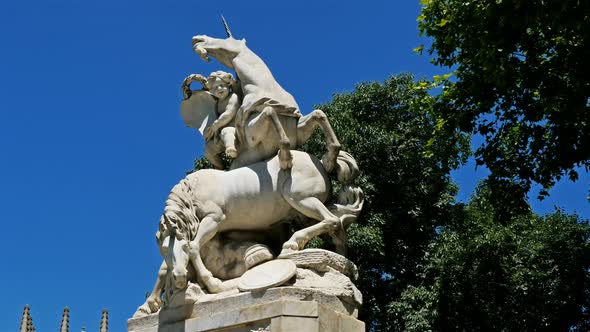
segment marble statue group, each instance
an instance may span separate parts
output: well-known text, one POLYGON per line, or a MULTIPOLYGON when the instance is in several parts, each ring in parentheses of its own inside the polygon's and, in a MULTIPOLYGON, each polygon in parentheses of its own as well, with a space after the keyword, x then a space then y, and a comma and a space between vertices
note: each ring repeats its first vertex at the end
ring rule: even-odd
POLYGON ((194 74, 187 76, 182 85, 181 115, 186 125, 198 130, 205 140, 205 156, 214 168, 198 170, 188 175, 173 187, 167 199, 156 236, 163 260, 152 292, 133 318, 148 316, 159 311, 249 291, 260 291, 271 287, 288 286, 324 288, 335 294, 360 303, 360 294, 352 282, 357 277, 355 265, 344 258, 347 228, 360 214, 364 201, 363 192, 354 182, 359 172, 355 158, 341 149, 337 136, 323 111, 317 109, 303 116, 294 97, 277 82, 263 60, 247 47, 245 39, 235 39, 224 21, 228 37, 224 39, 200 35, 192 38, 193 51, 206 61, 214 59, 235 73, 217 70, 208 75, 194 74), (325 140, 326 150, 321 160, 300 149, 319 126, 325 140), (332 239, 336 253, 318 249, 304 249, 309 240, 324 233, 332 239), (339 192, 332 193, 332 180, 337 181, 339 192), (201 86, 193 90, 192 84, 201 86))

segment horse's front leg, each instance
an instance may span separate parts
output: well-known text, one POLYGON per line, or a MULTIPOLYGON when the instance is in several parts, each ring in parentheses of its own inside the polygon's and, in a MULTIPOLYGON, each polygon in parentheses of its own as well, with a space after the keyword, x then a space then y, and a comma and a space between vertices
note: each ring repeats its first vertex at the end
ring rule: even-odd
POLYGON ((133 317, 135 318, 142 317, 155 313, 159 311, 162 305, 162 301, 161 297, 164 290, 165 282, 168 271, 165 261, 163 261, 159 270, 157 279, 153 289, 151 293, 146 300, 144 304, 140 306, 136 312, 133 317))
POLYGON ((238 286, 234 282, 224 282, 219 279, 214 277, 204 264, 201 256, 200 249, 203 245, 213 238, 217 232, 218 228, 218 223, 220 220, 220 216, 209 215, 202 219, 199 225, 197 233, 194 240, 191 243, 191 247, 190 251, 191 261, 196 271, 197 277, 201 284, 207 288, 210 293, 218 293, 234 289, 238 286))
POLYGON ((161 265, 158 273, 158 277, 151 293, 147 298, 146 302, 150 308, 151 312, 154 313, 158 311, 161 307, 162 301, 161 297, 163 292, 166 278, 168 271, 167 265, 164 260, 161 265))
POLYGON ((299 119, 297 130, 297 145, 298 147, 304 144, 312 135, 316 127, 320 127, 326 140, 326 142, 328 153, 325 159, 324 164, 326 171, 330 172, 335 166, 337 157, 340 151, 341 146, 332 128, 326 115, 323 111, 317 109, 309 114, 299 119))

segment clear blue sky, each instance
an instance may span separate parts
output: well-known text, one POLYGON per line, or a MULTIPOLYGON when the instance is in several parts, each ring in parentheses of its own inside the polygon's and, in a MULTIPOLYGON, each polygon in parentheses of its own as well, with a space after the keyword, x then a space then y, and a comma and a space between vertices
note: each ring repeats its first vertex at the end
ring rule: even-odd
MULTIPOLYGON (((0 10, 0 204, 2 266, 0 277, 4 294, 0 306, 0 331, 17 331, 23 304, 30 303, 37 331, 57 331, 63 306, 71 306, 71 330, 97 331, 102 308, 109 308, 111 331, 126 331, 126 320, 144 300, 144 293, 151 289, 160 260, 154 237, 164 201, 170 189, 192 166, 193 159, 202 153, 202 139, 192 130, 184 127, 179 114, 180 84, 185 75, 222 69, 220 64, 203 62, 191 51, 191 35, 204 34, 222 37, 224 33, 218 14, 224 13, 236 37, 246 37, 249 46, 265 60, 281 84, 296 97, 305 114, 312 106, 329 100, 332 93, 351 90, 356 82, 382 80, 391 74, 409 72, 425 77, 444 72, 430 65, 427 58, 414 55, 411 50, 422 42, 418 37, 415 19, 420 9, 416 1, 203 1, 109 1, 55 0, 51 1, 3 1, 0 10)), ((579 182, 558 184, 550 199, 533 205, 540 212, 552 211, 554 204, 588 217, 590 210, 586 199, 589 177, 585 174, 579 182)), ((461 187, 460 199, 466 199, 485 170, 475 171, 472 163, 453 174, 461 187)))

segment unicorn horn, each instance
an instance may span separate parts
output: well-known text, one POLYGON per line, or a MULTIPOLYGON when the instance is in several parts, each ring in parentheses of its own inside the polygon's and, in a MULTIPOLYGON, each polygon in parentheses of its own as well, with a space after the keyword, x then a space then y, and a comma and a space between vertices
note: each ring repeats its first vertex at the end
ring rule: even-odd
POLYGON ((230 30, 228 25, 223 15, 220 15, 226 32, 229 38, 233 38, 233 37, 230 30))

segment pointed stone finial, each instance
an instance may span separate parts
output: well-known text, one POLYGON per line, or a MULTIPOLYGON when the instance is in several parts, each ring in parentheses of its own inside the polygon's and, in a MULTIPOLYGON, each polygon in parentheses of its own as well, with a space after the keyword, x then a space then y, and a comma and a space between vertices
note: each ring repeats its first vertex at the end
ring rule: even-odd
POLYGON ((103 309, 102 314, 100 325, 100 329, 99 332, 108 332, 108 311, 107 309, 103 309))
POLYGON ((19 332, 29 332, 29 328, 31 320, 30 312, 30 308, 28 304, 24 306, 23 312, 20 325, 19 332))
POLYGON ((70 311, 69 307, 66 306, 63 311, 61 323, 59 332, 69 332, 69 311, 70 311))
POLYGON ((34 332, 35 331, 35 327, 33 323, 33 319, 31 314, 29 314, 28 330, 26 331, 30 332, 34 332))

